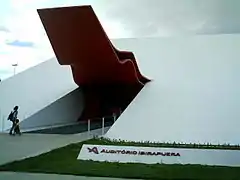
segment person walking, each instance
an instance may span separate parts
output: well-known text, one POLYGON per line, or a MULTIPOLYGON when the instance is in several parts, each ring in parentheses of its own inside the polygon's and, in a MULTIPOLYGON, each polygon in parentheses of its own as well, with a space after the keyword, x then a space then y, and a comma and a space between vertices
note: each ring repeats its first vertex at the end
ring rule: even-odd
POLYGON ((12 126, 9 133, 10 135, 14 134, 12 133, 15 128, 15 126, 16 122, 15 124, 17 118, 18 112, 19 107, 17 106, 16 105, 13 109, 13 111, 11 111, 10 115, 9 113, 8 120, 10 120, 12 122, 12 126))

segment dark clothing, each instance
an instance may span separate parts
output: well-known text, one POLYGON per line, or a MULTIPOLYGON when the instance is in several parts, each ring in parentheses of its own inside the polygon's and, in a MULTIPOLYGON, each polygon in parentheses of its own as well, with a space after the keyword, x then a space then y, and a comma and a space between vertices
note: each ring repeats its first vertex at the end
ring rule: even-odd
POLYGON ((19 125, 19 121, 17 118, 13 123, 13 124, 10 131, 10 135, 14 135, 17 134, 21 135, 20 126, 19 125))
POLYGON ((15 124, 12 120, 12 126, 10 130, 9 134, 13 134, 12 133, 15 127, 15 124))
POLYGON ((19 124, 16 124, 15 128, 14 126, 14 134, 18 134, 21 135, 21 133, 20 129, 19 124))
POLYGON ((13 112, 13 120, 14 122, 17 118, 18 112, 19 111, 15 110, 13 112))
POLYGON ((13 111, 13 116, 11 120, 12 124, 12 126, 10 130, 9 134, 13 134, 12 133, 15 127, 18 113, 18 111, 16 110, 13 111))

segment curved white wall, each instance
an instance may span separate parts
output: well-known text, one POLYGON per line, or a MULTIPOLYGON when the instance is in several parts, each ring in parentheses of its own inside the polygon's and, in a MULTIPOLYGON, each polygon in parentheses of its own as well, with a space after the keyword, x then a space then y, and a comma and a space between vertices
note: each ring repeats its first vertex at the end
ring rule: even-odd
POLYGON ((187 142, 203 143, 207 142, 216 144, 221 143, 226 143, 239 144, 240 124, 240 50, 240 35, 236 34, 234 35, 213 35, 188 37, 166 38, 129 39, 113 41, 119 49, 133 50, 139 63, 140 68, 144 75, 153 79, 152 82, 146 85, 116 122, 110 129, 106 135, 109 138, 136 141, 187 142))
POLYGON ((55 101, 60 98, 64 96, 78 87, 74 82, 72 76, 71 70, 69 66, 62 66, 57 63, 56 57, 49 60, 27 70, 3 81, 0 84, 0 129, 8 129, 12 123, 6 120, 9 113, 16 104, 20 107, 19 112, 19 119, 22 120, 26 119, 55 101))

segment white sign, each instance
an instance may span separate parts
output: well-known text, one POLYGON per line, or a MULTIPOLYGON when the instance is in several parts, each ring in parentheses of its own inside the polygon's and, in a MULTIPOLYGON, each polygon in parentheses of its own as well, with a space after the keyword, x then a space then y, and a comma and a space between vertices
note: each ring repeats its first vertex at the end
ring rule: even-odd
POLYGON ((137 163, 154 164, 158 163, 171 164, 196 164, 207 165, 230 166, 240 166, 240 150, 225 150, 195 149, 173 148, 159 148, 147 147, 125 146, 119 146, 97 145, 92 145, 84 144, 81 150, 77 159, 81 160, 106 161, 110 162, 133 163, 137 163))

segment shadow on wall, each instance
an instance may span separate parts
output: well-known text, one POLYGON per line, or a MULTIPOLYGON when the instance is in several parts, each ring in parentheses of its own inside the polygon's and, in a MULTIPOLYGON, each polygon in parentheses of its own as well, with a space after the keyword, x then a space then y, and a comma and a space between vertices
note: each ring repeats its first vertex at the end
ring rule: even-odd
POLYGON ((84 99, 82 89, 78 88, 77 89, 71 92, 65 96, 58 100, 26 119, 21 122, 21 128, 24 130, 35 128, 41 128, 50 126, 59 125, 70 124, 76 122, 81 115, 84 107, 84 99))

